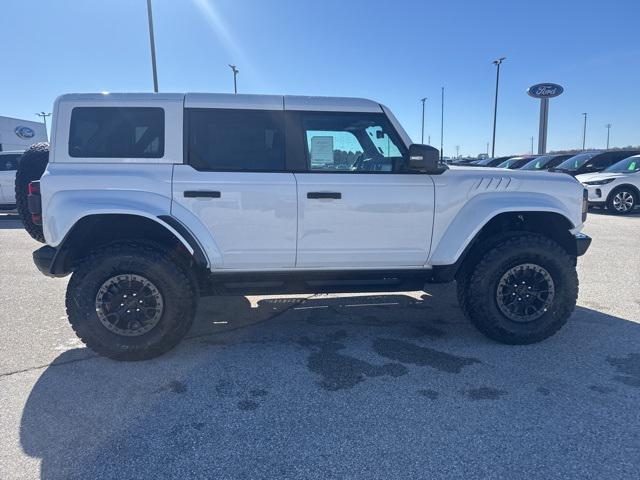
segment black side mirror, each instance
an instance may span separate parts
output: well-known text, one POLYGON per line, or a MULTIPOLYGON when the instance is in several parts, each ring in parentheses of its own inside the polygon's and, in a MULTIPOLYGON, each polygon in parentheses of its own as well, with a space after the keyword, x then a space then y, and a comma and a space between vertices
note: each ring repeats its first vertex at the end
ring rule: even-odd
POLYGON ((417 171, 424 173, 441 173, 443 169, 439 162, 440 157, 438 149, 427 145, 417 144, 412 144, 409 149, 409 160, 408 165, 410 170, 417 171))

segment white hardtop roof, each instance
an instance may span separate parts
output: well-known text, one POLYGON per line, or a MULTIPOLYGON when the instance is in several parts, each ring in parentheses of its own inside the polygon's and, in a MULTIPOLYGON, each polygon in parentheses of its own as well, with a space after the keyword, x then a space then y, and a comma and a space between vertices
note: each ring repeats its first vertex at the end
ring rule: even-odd
POLYGON ((154 100, 165 101, 184 101, 185 108, 226 108, 249 109, 278 109, 316 111, 382 112, 380 104, 371 100, 360 98, 340 97, 264 95, 244 94, 209 93, 110 93, 80 93, 66 94, 59 97, 59 101, 96 101, 113 102, 154 100))

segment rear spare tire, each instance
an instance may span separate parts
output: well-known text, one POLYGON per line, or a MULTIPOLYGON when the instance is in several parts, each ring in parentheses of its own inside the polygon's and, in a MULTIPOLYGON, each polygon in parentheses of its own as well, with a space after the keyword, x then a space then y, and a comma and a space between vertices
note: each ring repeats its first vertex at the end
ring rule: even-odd
POLYGON ((16 173, 15 186, 15 194, 17 210, 25 229, 31 237, 40 242, 45 243, 42 225, 38 225, 34 223, 28 208, 27 198, 28 194, 28 184, 33 181, 39 180, 45 170, 48 163, 49 155, 49 143, 45 142, 33 144, 22 156, 16 173))

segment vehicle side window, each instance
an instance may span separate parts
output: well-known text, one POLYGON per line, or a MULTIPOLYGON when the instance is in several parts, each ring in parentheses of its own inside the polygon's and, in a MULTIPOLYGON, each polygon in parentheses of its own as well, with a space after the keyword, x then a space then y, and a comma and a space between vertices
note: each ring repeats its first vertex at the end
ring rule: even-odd
POLYGON ((0 171, 12 171, 17 170, 18 165, 21 155, 0 155, 0 171))
POLYGON ((402 170, 406 156, 405 148, 386 118, 383 114, 351 113, 310 113, 302 113, 302 128, 305 136, 307 160, 307 167, 310 171, 327 172, 355 172, 390 173, 402 170))
POLYGON ((188 109, 187 114, 188 135, 187 142, 188 163, 194 168, 203 171, 283 171, 285 167, 284 142, 284 111, 209 109, 188 109))
POLYGON ((162 158, 164 154, 165 121, 163 108, 153 107, 77 107, 72 110, 69 138, 69 156, 83 158, 162 158))
POLYGON ((603 168, 610 165, 612 162, 612 157, 610 153, 606 153, 597 156, 587 161, 585 165, 593 165, 594 168, 603 168))

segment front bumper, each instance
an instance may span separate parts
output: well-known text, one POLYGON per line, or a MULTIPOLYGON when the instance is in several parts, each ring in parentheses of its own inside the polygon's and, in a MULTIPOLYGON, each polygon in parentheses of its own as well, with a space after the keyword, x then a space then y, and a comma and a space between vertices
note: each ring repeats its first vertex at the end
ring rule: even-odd
POLYGON ((580 256, 584 254, 590 246, 592 239, 588 236, 582 233, 574 233, 575 246, 575 250, 576 256, 580 256))
POLYGON ((598 186, 590 185, 586 185, 582 184, 587 191, 588 196, 587 198, 589 203, 592 204, 603 203, 606 201, 607 193, 606 193, 603 185, 596 185, 598 186))
POLYGON ((61 277, 66 276, 69 272, 56 272, 56 260, 59 252, 56 248, 46 245, 34 251, 32 255, 34 263, 40 272, 49 277, 61 277))

